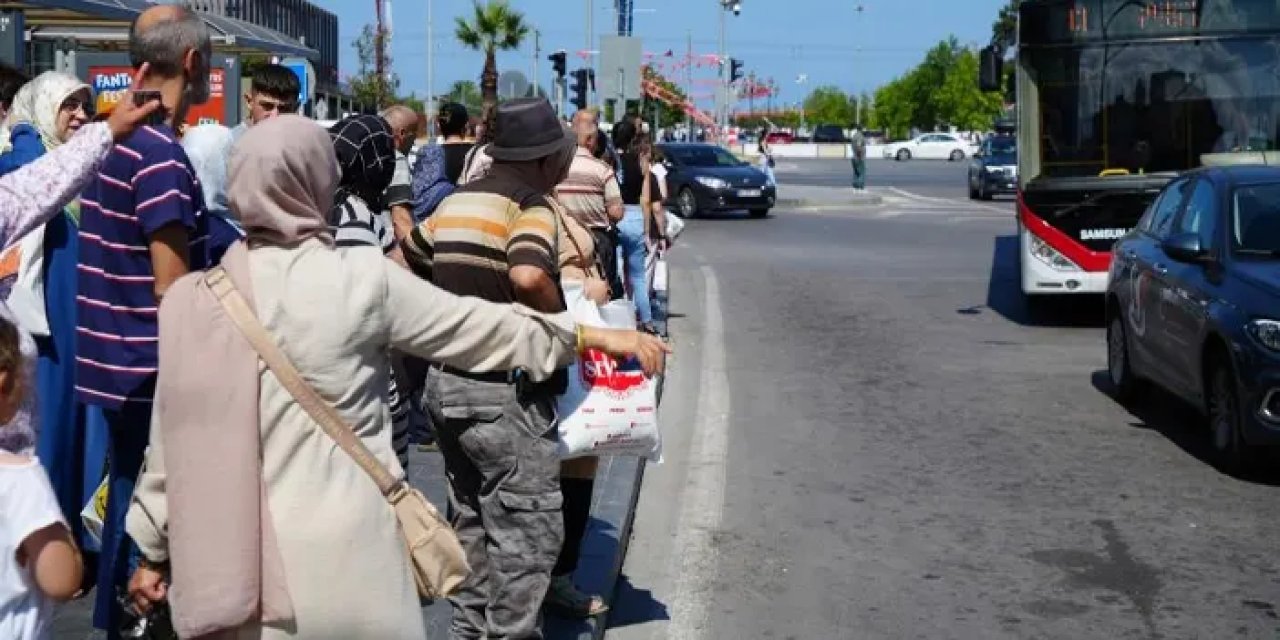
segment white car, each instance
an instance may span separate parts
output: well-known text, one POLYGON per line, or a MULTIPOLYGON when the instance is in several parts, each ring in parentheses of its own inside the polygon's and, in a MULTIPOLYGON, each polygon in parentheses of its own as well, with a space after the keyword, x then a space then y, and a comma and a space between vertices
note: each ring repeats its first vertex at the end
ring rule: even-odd
POLYGON ((910 140, 886 145, 883 152, 883 158, 904 161, 914 158, 925 159, 946 159, 950 161, 960 161, 972 155, 975 150, 975 145, 959 137, 944 133, 927 133, 910 140))

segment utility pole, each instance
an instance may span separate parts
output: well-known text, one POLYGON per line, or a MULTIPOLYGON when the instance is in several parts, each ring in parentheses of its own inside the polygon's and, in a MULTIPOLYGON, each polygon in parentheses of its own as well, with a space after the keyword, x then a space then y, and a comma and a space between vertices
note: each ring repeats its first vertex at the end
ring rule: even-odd
POLYGON ((719 19, 719 79, 716 99, 717 105, 716 123, 718 129, 716 133, 717 139, 723 133, 727 117, 728 85, 727 77, 728 71, 726 48, 726 22, 727 4, 722 0, 722 4, 719 19))
POLYGON ((375 0, 376 22, 376 28, 374 40, 375 56, 375 71, 377 78, 376 108, 380 109, 385 106, 387 87, 385 56, 386 29, 384 19, 384 0, 375 0))
MULTIPOLYGON (((593 48, 594 38, 593 11, 594 12, 593 0, 586 0, 586 19, 585 50, 587 53, 586 68, 590 69, 593 68, 593 60, 591 52, 593 48)), ((587 88, 587 104, 592 104, 590 87, 587 88)), ((603 111, 600 118, 603 120, 603 111)))
POLYGON ((533 97, 538 97, 539 81, 539 60, 541 52, 540 43, 540 30, 534 29, 534 49, 532 61, 532 73, 531 71, 533 97))
POLYGON ((687 47, 685 88, 686 110, 686 131, 687 139, 690 143, 694 140, 692 128, 693 127, 692 106, 693 85, 692 80, 693 57, 692 34, 691 28, 687 33, 687 47))
POLYGON ((434 39, 433 0, 426 0, 427 10, 427 101, 426 111, 428 136, 430 140, 434 141, 435 133, 435 115, 437 108, 434 87, 434 39))

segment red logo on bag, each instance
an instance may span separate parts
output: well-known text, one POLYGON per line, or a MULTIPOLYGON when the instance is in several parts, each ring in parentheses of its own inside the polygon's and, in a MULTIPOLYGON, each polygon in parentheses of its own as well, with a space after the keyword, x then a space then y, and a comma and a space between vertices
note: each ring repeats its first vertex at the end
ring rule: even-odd
POLYGON ((578 369, 583 383, 590 389, 601 389, 622 396, 644 384, 645 378, 638 362, 633 357, 621 362, 600 351, 589 349, 582 354, 578 369))

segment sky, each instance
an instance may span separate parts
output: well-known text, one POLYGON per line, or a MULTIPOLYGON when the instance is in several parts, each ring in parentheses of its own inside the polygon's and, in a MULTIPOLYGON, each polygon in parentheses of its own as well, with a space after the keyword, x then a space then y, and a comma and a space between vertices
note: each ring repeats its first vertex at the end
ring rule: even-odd
MULTIPOLYGON (((795 104, 817 85, 834 85, 847 92, 870 92, 916 65, 931 46, 952 34, 963 44, 982 46, 989 42, 992 22, 1005 0, 741 0, 741 16, 726 15, 727 55, 744 60, 744 71, 775 80, 781 92, 774 106, 795 104), (796 82, 801 74, 808 76, 804 85, 796 82)), ((435 91, 443 94, 455 80, 478 80, 484 57, 459 45, 453 35, 456 16, 471 15, 472 0, 391 0, 393 68, 400 77, 402 93, 428 94, 427 53, 427 5, 431 3, 435 29, 435 91)), ((714 54, 718 51, 720 0, 635 0, 633 35, 642 39, 644 50, 662 58, 668 49, 683 57, 692 36, 694 56, 714 54)), ((593 6, 595 36, 616 34, 617 22, 614 0, 510 0, 540 34, 542 52, 538 65, 539 84, 548 88, 553 73, 546 56, 558 49, 568 49, 570 71, 583 63, 575 54, 586 48, 588 4, 593 6)), ((338 15, 342 54, 340 65, 343 75, 358 69, 353 44, 363 25, 373 21, 375 0, 311 0, 338 15)), ((532 74, 533 37, 518 51, 498 54, 499 71, 516 69, 528 76, 532 74)), ((693 95, 708 94, 699 104, 709 108, 713 67, 695 68, 693 95)))

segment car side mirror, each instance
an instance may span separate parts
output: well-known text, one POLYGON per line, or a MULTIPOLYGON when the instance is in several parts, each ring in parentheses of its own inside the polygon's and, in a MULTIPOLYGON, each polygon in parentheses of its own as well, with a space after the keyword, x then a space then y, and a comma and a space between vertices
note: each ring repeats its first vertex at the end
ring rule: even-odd
POLYGON ((1180 262, 1189 263, 1197 263, 1204 262, 1209 254, 1207 248, 1203 247, 1199 235, 1195 233, 1179 233, 1162 242, 1162 249, 1169 257, 1180 262))

